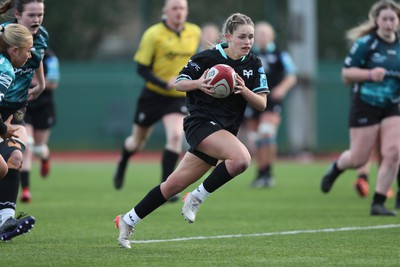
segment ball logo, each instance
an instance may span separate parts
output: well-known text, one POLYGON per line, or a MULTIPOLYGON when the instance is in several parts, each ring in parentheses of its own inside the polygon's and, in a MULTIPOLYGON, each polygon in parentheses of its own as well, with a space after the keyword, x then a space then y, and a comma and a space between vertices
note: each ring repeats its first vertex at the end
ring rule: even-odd
POLYGON ((209 84, 214 86, 211 89, 214 93, 213 97, 218 98, 224 98, 228 96, 233 93, 236 83, 236 74, 233 68, 228 65, 222 64, 218 64, 211 68, 208 72, 206 78, 211 78, 209 84))

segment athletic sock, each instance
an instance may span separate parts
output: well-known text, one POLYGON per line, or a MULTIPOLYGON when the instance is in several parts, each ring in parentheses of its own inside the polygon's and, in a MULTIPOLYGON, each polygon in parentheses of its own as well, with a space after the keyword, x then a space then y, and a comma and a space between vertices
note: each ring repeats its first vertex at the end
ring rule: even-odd
POLYGON ((269 177, 271 176, 271 172, 272 166, 270 165, 268 165, 264 168, 260 168, 258 172, 259 174, 258 178, 259 176, 259 178, 264 177, 269 177))
POLYGON ((373 198, 373 200, 372 205, 377 204, 383 205, 385 202, 387 198, 386 195, 380 194, 376 192, 375 191, 373 198))
POLYGON ((132 218, 129 217, 130 220, 126 220, 127 223, 130 222, 130 225, 134 225, 138 222, 131 220, 134 220, 136 216, 140 219, 142 219, 162 205, 167 202, 167 201, 162 194, 160 187, 160 185, 158 185, 148 192, 148 193, 128 214, 132 213, 131 214, 132 218))
POLYGON ((400 167, 397 174, 397 185, 400 191, 400 167))
POLYGON ((210 191, 209 193, 204 187, 203 183, 196 188, 196 189, 191 192, 191 194, 202 202, 210 195, 210 191))
POLYGON ((358 175, 358 178, 360 178, 366 181, 368 181, 368 175, 364 173, 362 173, 358 175))
POLYGON ((203 184, 204 188, 207 192, 211 193, 213 192, 233 178, 228 172, 226 166, 225 161, 222 162, 216 166, 209 176, 204 180, 203 184))
POLYGON ((30 182, 30 172, 28 171, 21 171, 20 175, 21 179, 21 187, 22 189, 27 188, 29 188, 30 182))
POLYGON ((164 182, 173 171, 175 167, 179 157, 179 154, 169 150, 165 149, 163 153, 162 160, 162 173, 161 182, 164 182))
POLYGON ((333 163, 333 166, 332 171, 337 178, 344 170, 340 170, 337 165, 337 161, 336 159, 333 163))
POLYGON ((125 222, 129 225, 133 226, 140 222, 141 220, 141 219, 137 214, 134 208, 132 210, 125 214, 123 218, 124 222, 125 222))
POLYGON ((9 208, 14 210, 16 209, 16 205, 18 194, 20 183, 20 171, 15 169, 9 169, 7 174, 0 181, 0 210, 9 208))
POLYGON ((125 146, 123 146, 121 156, 121 163, 126 164, 130 157, 134 154, 135 154, 136 151, 131 152, 126 149, 125 146))
POLYGON ((6 220, 11 217, 14 218, 15 216, 15 211, 14 209, 6 208, 1 210, 0 211, 0 228, 6 220))

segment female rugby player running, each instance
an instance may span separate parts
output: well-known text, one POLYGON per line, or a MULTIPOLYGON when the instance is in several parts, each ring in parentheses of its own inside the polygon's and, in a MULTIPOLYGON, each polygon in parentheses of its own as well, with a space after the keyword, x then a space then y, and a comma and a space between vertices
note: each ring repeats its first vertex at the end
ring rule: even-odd
POLYGON ((237 13, 230 16, 224 24, 223 33, 226 43, 219 44, 213 49, 204 51, 194 55, 180 73, 177 79, 176 86, 177 90, 187 92, 187 106, 190 113, 184 120, 184 129, 190 148, 174 172, 170 175, 166 181, 155 187, 130 211, 123 215, 118 215, 115 220, 116 226, 119 231, 118 244, 125 248, 131 248, 130 237, 136 224, 142 219, 162 205, 171 197, 182 191, 187 187, 197 181, 213 166, 220 162, 202 184, 195 190, 185 196, 182 211, 184 217, 189 223, 193 223, 200 204, 211 193, 247 169, 251 161, 251 157, 245 145, 240 142, 236 135, 241 124, 247 103, 260 111, 266 109, 266 96, 269 92, 266 77, 260 61, 255 55, 249 53, 254 41, 254 25, 251 19, 245 15, 237 13), (237 74, 235 93, 225 98, 214 98, 206 75, 209 69, 216 64, 227 64, 234 68, 237 74))

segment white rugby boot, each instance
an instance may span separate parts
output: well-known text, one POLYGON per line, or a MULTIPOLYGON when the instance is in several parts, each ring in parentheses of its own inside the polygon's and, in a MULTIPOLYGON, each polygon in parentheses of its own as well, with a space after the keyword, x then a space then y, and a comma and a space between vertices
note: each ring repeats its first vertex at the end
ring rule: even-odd
POLYGON ((134 227, 127 224, 123 219, 124 214, 117 216, 114 221, 115 223, 115 227, 118 229, 119 233, 118 242, 121 247, 130 249, 131 248, 131 244, 130 237, 132 234, 134 230, 134 227))
POLYGON ((183 199, 184 205, 183 203, 182 211, 182 215, 183 215, 185 220, 189 222, 187 223, 194 223, 197 212, 198 212, 201 201, 195 197, 189 192, 187 193, 186 193, 183 199))

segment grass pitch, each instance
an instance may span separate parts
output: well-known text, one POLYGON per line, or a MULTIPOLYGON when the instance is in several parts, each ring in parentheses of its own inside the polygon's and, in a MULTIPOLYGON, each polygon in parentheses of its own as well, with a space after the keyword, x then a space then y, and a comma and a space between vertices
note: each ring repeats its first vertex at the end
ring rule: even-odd
MULTIPOLYGON (((117 232, 112 221, 118 214, 127 212, 152 188, 158 183, 160 170, 158 162, 132 162, 129 167, 124 188, 117 192, 112 185, 112 177, 116 162, 68 162, 54 161, 50 177, 43 181, 39 176, 36 162, 31 175, 32 204, 18 204, 17 211, 24 211, 36 217, 36 225, 32 232, 6 243, 0 243, 1 266, 75 266, 279 266, 398 266, 400 259, 399 243, 400 225, 399 217, 369 217, 369 209, 376 176, 371 174, 370 195, 366 198, 360 198, 355 194, 352 185, 355 180, 355 171, 348 171, 338 180, 333 189, 327 196, 319 191, 320 179, 329 162, 304 164, 295 162, 279 162, 275 169, 277 185, 270 189, 251 189, 250 184, 255 174, 255 165, 213 194, 201 205, 195 224, 188 225, 180 214, 182 203, 167 203, 137 225, 131 250, 119 248, 117 244, 117 232)), ((395 200, 388 199, 386 206, 392 208, 395 200)), ((196 186, 192 185, 188 190, 192 190, 196 186)))

